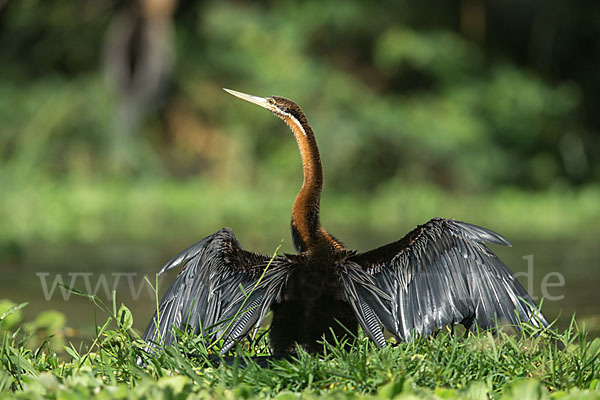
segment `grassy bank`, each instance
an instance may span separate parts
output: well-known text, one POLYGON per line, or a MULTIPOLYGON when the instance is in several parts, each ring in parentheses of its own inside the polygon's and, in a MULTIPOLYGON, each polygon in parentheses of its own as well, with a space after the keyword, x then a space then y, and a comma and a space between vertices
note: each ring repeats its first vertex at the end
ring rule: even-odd
MULTIPOLYGON (((251 344, 245 343, 238 348, 232 365, 216 365, 207 358, 218 349, 208 347, 196 339, 188 338, 156 355, 148 355, 142 351, 143 344, 132 329, 132 316, 125 307, 105 309, 111 315, 106 323, 98 326, 96 339, 90 348, 83 348, 70 344, 62 351, 50 340, 32 348, 31 340, 45 332, 32 330, 25 325, 5 324, 1 334, 0 355, 0 398, 104 399, 186 398, 249 399, 342 398, 364 399, 455 398, 482 399, 496 398, 523 399, 564 398, 569 399, 600 399, 600 338, 590 339, 574 325, 562 334, 532 331, 519 338, 502 334, 495 336, 485 332, 465 337, 442 332, 436 336, 378 349, 363 337, 351 350, 345 350, 339 345, 324 345, 325 355, 317 356, 300 353, 296 359, 273 361, 265 369, 246 357, 267 353, 265 337, 251 344), (143 367, 137 364, 138 357, 143 358, 143 367), (564 347, 563 351, 557 348, 556 343, 564 347)), ((14 307, 2 315, 0 323, 6 322, 15 312, 14 307)))
MULTIPOLYGON (((278 240, 284 239, 284 250, 291 250, 288 227, 291 205, 298 188, 294 185, 258 181, 254 186, 236 186, 205 181, 169 181, 163 180, 112 181, 42 180, 25 184, 3 178, 0 200, 0 219, 4 222, 0 234, 0 243, 20 246, 35 242, 58 243, 90 243, 111 240, 124 240, 150 242, 194 238, 211 233, 223 226, 231 226, 246 245, 269 252, 278 240)), ((367 194, 342 194, 325 191, 322 200, 322 223, 353 247, 362 247, 364 238, 403 235, 406 230, 435 216, 460 219, 492 228, 507 236, 551 238, 574 237, 585 231, 587 236, 600 233, 597 222, 600 217, 600 187, 590 187, 576 191, 564 189, 539 193, 507 189, 485 194, 448 193, 429 186, 410 187, 398 182, 367 194)))

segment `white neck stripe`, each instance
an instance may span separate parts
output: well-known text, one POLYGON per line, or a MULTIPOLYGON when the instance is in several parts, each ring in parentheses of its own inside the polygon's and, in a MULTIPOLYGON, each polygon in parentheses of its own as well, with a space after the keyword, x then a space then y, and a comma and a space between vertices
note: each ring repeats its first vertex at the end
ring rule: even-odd
POLYGON ((303 127, 300 123, 296 118, 296 117, 291 114, 286 112, 282 112, 282 114, 290 118, 302 132, 306 138, 307 136, 307 134, 303 127))

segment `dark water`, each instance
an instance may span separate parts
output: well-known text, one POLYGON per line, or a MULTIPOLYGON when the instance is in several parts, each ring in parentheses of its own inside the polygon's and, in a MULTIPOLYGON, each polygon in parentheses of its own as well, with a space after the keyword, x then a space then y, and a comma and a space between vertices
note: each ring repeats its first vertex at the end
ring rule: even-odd
MULTIPOLYGON (((116 289, 117 308, 122 301, 132 310, 134 317, 134 326, 141 331, 149 320, 155 307, 155 297, 144 281, 146 275, 154 283, 154 273, 159 270, 162 264, 190 243, 180 243, 164 245, 107 244, 103 245, 59 247, 47 246, 28 249, 20 254, 2 256, 1 265, 0 298, 8 298, 15 302, 30 302, 24 310, 25 318, 33 318, 38 312, 49 309, 59 310, 67 316, 67 323, 75 332, 73 340, 90 337, 94 330, 94 317, 101 323, 107 318, 89 299, 65 292, 57 285, 61 279, 64 284, 75 287, 82 291, 94 293, 107 304, 112 305, 112 290, 116 289)), ((513 248, 494 246, 493 249, 513 271, 520 274, 519 279, 535 298, 545 297, 542 309, 550 320, 558 318, 558 327, 563 328, 567 326, 573 314, 595 334, 600 333, 600 254, 593 240, 557 240, 549 241, 513 239, 513 248)), ((371 245, 385 242, 374 237, 370 237, 360 241, 366 250, 371 245)), ((176 274, 172 273, 160 285, 162 293, 176 274)))

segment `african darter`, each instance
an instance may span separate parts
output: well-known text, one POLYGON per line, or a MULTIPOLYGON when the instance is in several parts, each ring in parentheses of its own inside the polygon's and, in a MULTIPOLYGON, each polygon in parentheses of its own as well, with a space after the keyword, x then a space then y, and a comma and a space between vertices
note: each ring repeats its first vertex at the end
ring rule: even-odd
POLYGON ((147 342, 170 344, 175 340, 173 326, 224 340, 221 354, 225 353, 259 326, 269 310, 274 311, 270 331, 270 344, 275 355, 295 353, 296 344, 312 353, 322 348, 317 342, 332 335, 356 334, 359 324, 370 339, 380 347, 386 345, 382 326, 400 340, 409 340, 416 335, 427 335, 447 325, 462 324, 468 329, 494 328, 500 320, 519 328, 524 321, 540 327, 549 325, 533 301, 506 266, 486 246, 484 242, 511 246, 505 238, 487 229, 455 220, 436 218, 416 228, 400 240, 364 253, 349 250, 319 224, 319 209, 323 172, 315 136, 300 107, 291 100, 275 96, 263 98, 225 89, 228 93, 270 110, 291 128, 300 150, 304 175, 303 184, 293 204, 291 220, 292 240, 298 254, 270 257, 244 250, 230 228, 224 228, 186 249, 166 264, 160 274, 177 267, 183 268, 158 305, 158 321, 155 315, 142 337, 147 342))

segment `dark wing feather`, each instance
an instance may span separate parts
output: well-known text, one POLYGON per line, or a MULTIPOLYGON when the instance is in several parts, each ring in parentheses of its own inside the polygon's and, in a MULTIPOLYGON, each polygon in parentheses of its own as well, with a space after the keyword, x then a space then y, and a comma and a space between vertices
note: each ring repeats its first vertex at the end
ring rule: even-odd
POLYGON ((352 262, 346 262, 338 266, 338 273, 344 288, 347 301, 351 306, 358 321, 366 335, 379 347, 385 346, 385 339, 380 325, 380 321, 385 325, 394 325, 394 319, 390 311, 392 298, 382 290, 375 284, 374 279, 357 264, 352 262))
MULTIPOLYGON (((498 244, 511 245, 503 237, 487 229, 455 220, 433 219, 427 223, 418 227, 400 240, 368 252, 351 256, 348 260, 359 264, 367 274, 371 275, 375 284, 391 298, 388 311, 392 314, 392 324, 388 318, 379 321, 400 339, 409 340, 414 334, 427 335, 449 324, 462 324, 471 329, 476 325, 482 329, 494 327, 497 322, 506 321, 518 329, 522 321, 538 326, 548 326, 547 322, 527 293, 507 267, 484 245, 485 241, 498 244)), ((378 314, 385 315, 387 311, 381 305, 386 299, 373 303, 373 295, 363 298, 378 314)))
POLYGON ((159 302, 159 321, 155 313, 142 338, 147 342, 170 344, 174 341, 173 326, 182 329, 189 327, 196 334, 202 334, 208 337, 226 339, 221 353, 229 351, 237 341, 244 339, 253 327, 258 327, 274 301, 278 296, 287 278, 290 264, 285 257, 275 257, 269 266, 270 258, 262 255, 243 250, 231 230, 224 228, 183 251, 164 266, 159 274, 179 266, 183 266, 176 279, 159 302))

